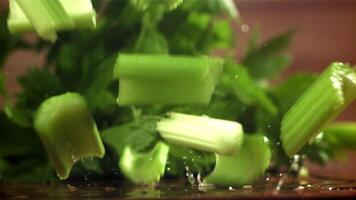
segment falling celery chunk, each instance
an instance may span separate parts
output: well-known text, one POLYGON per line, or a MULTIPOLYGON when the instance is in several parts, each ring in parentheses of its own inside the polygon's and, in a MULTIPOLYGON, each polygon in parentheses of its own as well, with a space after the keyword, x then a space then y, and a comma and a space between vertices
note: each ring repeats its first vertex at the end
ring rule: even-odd
POLYGON ((332 125, 326 127, 323 131, 323 135, 322 139, 326 141, 335 148, 342 149, 356 149, 356 123, 354 122, 337 122, 337 123, 330 124, 332 125))
POLYGON ((90 0, 77 0, 74 2, 71 0, 10 0, 10 14, 8 20, 8 27, 11 33, 16 33, 34 30, 43 38, 50 41, 55 41, 57 37, 57 31, 78 28, 94 28, 96 24, 95 13, 90 0))
POLYGON ((50 160, 58 175, 62 180, 67 178, 74 163, 81 158, 91 156, 103 157, 105 153, 105 150, 95 123, 83 97, 76 93, 67 93, 52 97, 44 101, 40 106, 35 116, 34 123, 35 128, 47 151, 50 160))
POLYGON ((208 104, 214 91, 218 75, 221 74, 223 61, 217 58, 205 57, 174 56, 162 55, 155 55, 119 54, 114 69, 114 78, 119 80, 119 86, 118 105, 137 105, 160 104, 208 104))
POLYGON ((120 158, 119 165, 122 173, 130 180, 134 183, 139 184, 152 184, 158 182, 163 174, 164 174, 166 162, 168 157, 169 147, 161 141, 155 144, 152 150, 143 153, 139 152, 135 152, 129 145, 125 147, 122 154, 120 158))
POLYGON ((265 171, 268 167, 271 159, 271 151, 268 145, 265 137, 258 135, 245 135, 243 143, 240 149, 236 154, 232 155, 224 155, 216 154, 216 165, 213 171, 204 180, 205 183, 212 184, 219 186, 242 186, 246 184, 250 184, 258 178, 263 175, 265 171))
POLYGON ((291 156, 299 151, 306 143, 311 141, 320 131, 342 111, 356 98, 356 72, 349 65, 340 63, 332 63, 310 87, 297 101, 285 115, 282 120, 281 133, 280 137, 284 148, 287 154, 291 156))
POLYGON ((204 116, 197 116, 178 113, 169 113, 169 118, 163 119, 157 123, 157 130, 160 134, 167 142, 209 152, 212 152, 220 154, 229 155, 236 153, 238 151, 243 139, 243 132, 242 127, 239 123, 232 121, 211 118, 204 116))

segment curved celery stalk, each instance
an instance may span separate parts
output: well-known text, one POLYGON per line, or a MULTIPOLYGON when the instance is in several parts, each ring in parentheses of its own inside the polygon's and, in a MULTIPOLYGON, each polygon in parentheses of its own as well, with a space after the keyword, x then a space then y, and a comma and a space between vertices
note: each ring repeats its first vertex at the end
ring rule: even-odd
POLYGON ((356 98, 356 75, 355 70, 350 67, 349 65, 340 63, 333 63, 329 67, 298 100, 285 115, 282 120, 281 133, 280 137, 284 148, 287 154, 291 156, 299 151, 307 142, 312 140, 322 129, 327 124, 331 121, 347 106, 356 98))
POLYGON ((222 71, 222 65, 223 61, 221 59, 205 57, 174 56, 162 55, 137 55, 120 54, 117 59, 114 69, 114 78, 119 79, 119 90, 118 101, 119 105, 129 105, 166 104, 180 104, 195 103, 208 104, 213 93, 219 73, 222 71))
POLYGON ((242 186, 246 184, 250 184, 263 174, 268 167, 270 162, 271 156, 271 151, 266 141, 267 140, 265 137, 257 135, 245 135, 243 143, 238 153, 228 156, 224 155, 216 154, 216 165, 214 169, 211 174, 207 176, 204 180, 205 183, 212 184, 220 186, 242 186))
POLYGON ((64 94, 52 97, 44 101, 39 108, 35 116, 34 123, 35 128, 46 149, 51 162, 61 180, 67 178, 74 163, 78 160, 84 157, 91 156, 103 157, 105 153, 105 150, 94 121, 83 97, 76 93, 66 93, 64 94))
POLYGON ((354 122, 337 122, 339 123, 334 123, 327 127, 323 130, 323 140, 327 141, 330 144, 334 147, 341 149, 356 149, 356 123, 354 122))
POLYGON ((119 165, 121 172, 131 181, 136 184, 150 184, 155 183, 159 181, 161 176, 164 174, 166 162, 168 157, 169 147, 162 142, 158 142, 153 149, 148 152, 140 153, 133 150, 129 145, 124 148, 122 154, 120 158, 119 165))
POLYGON ((234 154, 238 151, 243 139, 243 132, 242 127, 239 123, 231 121, 211 118, 204 116, 197 116, 178 113, 170 113, 169 118, 161 120, 157 124, 157 130, 164 139, 168 142, 181 145, 192 148, 205 151, 228 155, 234 154))
POLYGON ((90 0, 76 0, 74 3, 73 0, 10 0, 10 14, 8 20, 8 27, 11 33, 16 33, 34 30, 35 29, 42 38, 53 41, 57 38, 56 33, 58 30, 78 28, 94 28, 96 25, 95 13, 90 0))

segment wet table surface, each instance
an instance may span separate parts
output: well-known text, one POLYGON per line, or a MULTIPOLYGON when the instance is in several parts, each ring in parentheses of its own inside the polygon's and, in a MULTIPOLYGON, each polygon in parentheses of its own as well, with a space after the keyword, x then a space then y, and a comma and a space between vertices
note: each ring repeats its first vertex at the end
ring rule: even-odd
POLYGON ((267 178, 253 186, 246 186, 239 188, 230 187, 218 188, 203 186, 199 186, 198 184, 192 185, 183 181, 167 181, 155 186, 136 186, 126 183, 122 183, 115 181, 90 181, 78 182, 34 183, 30 184, 18 183, 0 183, 0 199, 12 198, 15 199, 47 199, 51 198, 62 199, 153 199, 330 199, 356 199, 356 181, 346 180, 334 180, 311 178, 300 180, 287 178, 279 189, 278 185, 280 177, 274 178, 267 178))

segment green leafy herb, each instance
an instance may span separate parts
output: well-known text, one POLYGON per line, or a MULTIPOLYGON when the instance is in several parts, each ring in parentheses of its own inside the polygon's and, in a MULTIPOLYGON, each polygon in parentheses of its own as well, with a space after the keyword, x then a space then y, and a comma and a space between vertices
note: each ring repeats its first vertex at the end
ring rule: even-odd
MULTIPOLYGON (((290 30, 268 41, 264 42, 260 46, 254 47, 250 47, 245 57, 243 58, 242 63, 243 65, 248 67, 248 70, 253 77, 257 79, 272 78, 278 74, 284 69, 291 63, 291 57, 283 52, 290 44, 292 35, 293 35, 294 31, 290 30)), ((255 44, 251 40, 250 44, 255 44)))

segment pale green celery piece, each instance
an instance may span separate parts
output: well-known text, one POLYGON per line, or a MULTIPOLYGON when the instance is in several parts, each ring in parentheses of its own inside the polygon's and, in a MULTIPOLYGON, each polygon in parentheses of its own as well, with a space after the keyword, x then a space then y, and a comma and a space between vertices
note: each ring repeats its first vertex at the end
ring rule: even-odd
POLYGON ((120 54, 117 59, 114 69, 114 78, 119 79, 119 93, 117 101, 119 105, 137 105, 160 104, 208 104, 214 91, 218 75, 221 74, 223 61, 217 58, 203 57, 176 56, 160 55, 138 55, 120 54))
POLYGON ((220 0, 223 5, 228 12, 230 16, 231 17, 235 19, 241 20, 240 19, 240 15, 236 7, 234 0, 220 0))
POLYGON ((356 98, 356 72, 349 65, 341 63, 333 63, 320 76, 297 101, 283 117, 280 137, 284 148, 286 152, 290 157, 296 153, 307 143, 313 140, 318 133, 343 110, 356 98))
POLYGON ((163 174, 164 174, 166 162, 168 157, 169 149, 167 145, 162 142, 157 142, 152 150, 145 152, 135 152, 129 145, 124 147, 122 155, 120 157, 119 166, 122 173, 131 181, 136 184, 152 184, 158 182, 163 174))
POLYGON ((119 94, 117 100, 118 104, 122 106, 125 105, 139 105, 162 104, 203 104, 207 105, 210 101, 213 92, 215 87, 215 81, 211 80, 208 80, 204 83, 174 83, 158 81, 134 80, 121 79, 119 86, 119 94))
POLYGON ((183 82, 198 81, 196 82, 203 81, 211 75, 212 71, 221 70, 223 62, 221 59, 208 57, 179 56, 165 55, 156 55, 134 54, 119 54, 116 61, 114 69, 114 78, 121 79, 121 78, 128 79, 141 79, 156 80, 176 82, 185 83, 183 82))
POLYGON ((71 169, 74 163, 80 159, 85 157, 94 156, 102 158, 105 154, 105 150, 95 123, 85 100, 79 93, 67 93, 49 98, 42 103, 35 114, 34 122, 34 126, 47 151, 50 160, 60 179, 66 179, 69 175, 71 169))
POLYGON ((56 40, 57 36, 56 31, 58 30, 69 29, 74 28, 74 24, 72 20, 71 20, 58 0, 16 0, 17 3, 31 23, 38 34, 43 38, 52 42, 56 40))
POLYGON ((96 14, 91 2, 91 0, 75 0, 75 2, 72 0, 59 0, 59 1, 68 15, 74 23, 76 28, 90 28, 92 29, 96 27, 96 14))
POLYGON ((16 33, 28 31, 33 30, 33 26, 32 25, 21 8, 16 1, 17 0, 10 0, 9 3, 9 15, 7 23, 8 23, 8 28, 11 33, 16 33))
MULTIPOLYGON (((52 16, 58 14, 58 17, 63 17, 63 21, 55 21, 55 23, 49 22, 42 22, 40 18, 36 19, 37 23, 41 23, 40 25, 45 26, 45 23, 49 25, 48 27, 50 34, 48 39, 55 40, 56 36, 56 31, 66 29, 79 28, 95 28, 96 24, 96 15, 90 0, 76 0, 74 4, 72 0, 54 0, 51 4, 55 1, 59 3, 61 8, 60 13, 55 14, 50 7, 46 13, 36 13, 41 11, 41 5, 38 10, 35 6, 29 8, 31 11, 32 17, 36 17, 37 15, 41 14, 42 17, 46 16, 50 16, 48 12, 52 12, 52 16), (63 15, 63 9, 64 9, 66 16, 63 15)), ((29 19, 25 13, 16 1, 18 0, 10 0, 10 14, 8 20, 8 28, 11 33, 17 33, 34 30, 33 24, 31 24, 35 22, 29 20, 29 19)), ((36 6, 40 0, 27 0, 28 3, 33 2, 36 6)), ((49 1, 47 0, 41 0, 44 1, 49 1)))
POLYGON ((337 123, 330 124, 332 125, 326 127, 323 131, 323 140, 326 140, 328 143, 337 148, 344 149, 356 149, 356 123, 354 122, 337 122, 337 123))
POLYGON ((212 152, 220 154, 229 155, 236 153, 238 151, 243 139, 243 133, 242 126, 237 122, 219 119, 211 118, 204 116, 197 116, 171 112, 173 113, 169 113, 169 118, 163 119, 157 123, 157 130, 160 134, 167 142, 184 146, 204 151, 212 152))
POLYGON ((264 174, 270 163, 271 157, 271 151, 268 145, 267 138, 259 135, 245 135, 244 138, 243 143, 240 149, 236 154, 227 156, 228 155, 224 155, 216 154, 216 164, 214 170, 204 179, 204 183, 211 184, 219 186, 242 186, 248 184, 250 184, 264 174))

